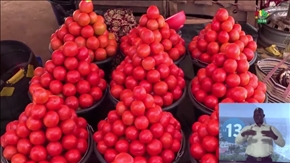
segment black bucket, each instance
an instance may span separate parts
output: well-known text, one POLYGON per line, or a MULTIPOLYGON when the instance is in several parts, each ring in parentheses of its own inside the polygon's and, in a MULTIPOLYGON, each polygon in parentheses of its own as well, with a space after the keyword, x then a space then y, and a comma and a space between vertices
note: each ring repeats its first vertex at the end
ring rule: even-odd
POLYGON ((0 87, 1 93, 0 99, 1 105, 1 116, 0 120, 1 126, 0 125, 1 136, 5 131, 6 125, 10 122, 14 120, 18 119, 19 115, 23 112, 25 108, 30 102, 30 100, 26 93, 29 87, 29 82, 32 78, 34 69, 40 65, 36 57, 30 48, 25 44, 19 41, 13 40, 2 40, 0 43, 1 51, 0 49, 1 61, 0 87))
POLYGON ((114 57, 113 55, 112 57, 110 57, 102 61, 94 61, 94 62, 98 67, 104 71, 105 75, 104 77, 108 84, 110 81, 110 77, 112 69, 112 65, 114 57))
MULTIPOLYGON (((177 113, 179 105, 183 100, 185 98, 187 89, 186 88, 185 86, 183 93, 181 97, 171 105, 169 106, 163 107, 162 110, 165 111, 172 113, 175 118, 177 118, 177 113)), ((119 100, 112 96, 110 92, 110 88, 109 86, 109 91, 108 95, 111 102, 111 104, 112 102, 115 107, 119 101, 119 100)))
MULTIPOLYGON (((194 107, 195 112, 197 108, 197 110, 199 110, 197 115, 196 116, 198 117, 203 114, 207 114, 210 115, 213 111, 214 110, 210 109, 201 103, 196 100, 191 91, 191 80, 188 87, 188 94, 191 101, 194 107)), ((264 103, 268 103, 268 95, 266 92, 265 96, 266 95, 264 103)))
MULTIPOLYGON (((94 149, 94 147, 93 147, 95 143, 94 144, 93 135, 93 130, 91 126, 89 125, 88 124, 87 129, 89 134, 88 137, 88 148, 82 158, 78 163, 85 163, 89 162, 90 158, 91 155, 94 149)), ((6 159, 4 158, 2 152, 3 154, 3 149, 1 146, 1 163, 11 163, 6 159)))
POLYGON ((66 17, 71 16, 74 11, 76 10, 75 1, 73 0, 48 0, 48 3, 49 1, 51 5, 55 16, 57 20, 59 26, 63 24, 64 24, 64 20, 66 17))
MULTIPOLYGON (((196 75, 199 69, 204 68, 206 68, 208 64, 209 63, 206 63, 194 58, 192 58, 190 53, 188 50, 187 54, 188 52, 188 55, 190 55, 192 62, 194 73, 196 75)), ((256 74, 255 65, 258 55, 258 53, 257 52, 253 53, 255 54, 253 59, 250 61, 249 62, 250 68, 249 66, 249 71, 255 74, 256 74)))
MULTIPOLYGON (((182 138, 181 147, 179 151, 176 155, 176 157, 174 161, 171 163, 178 163, 180 159, 186 151, 186 139, 184 134, 182 130, 181 129, 182 138)), ((101 153, 99 153, 97 149, 97 145, 95 142, 94 149, 95 155, 96 155, 98 160, 99 160, 100 163, 107 163, 104 159, 101 153)))

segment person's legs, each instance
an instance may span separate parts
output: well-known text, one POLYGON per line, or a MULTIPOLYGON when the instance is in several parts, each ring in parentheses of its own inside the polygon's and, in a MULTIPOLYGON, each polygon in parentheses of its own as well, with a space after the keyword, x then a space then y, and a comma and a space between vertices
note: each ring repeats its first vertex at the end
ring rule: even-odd
POLYGON ((246 163, 261 163, 259 162, 255 159, 252 157, 248 156, 245 162, 246 163))
POLYGON ((269 158, 265 159, 266 160, 262 162, 266 163, 273 163, 272 158, 271 157, 267 157, 269 158))
POLYGON ((250 156, 248 156, 245 162, 246 163, 273 163, 272 158, 271 157, 263 158, 263 160, 259 161, 255 158, 250 156))

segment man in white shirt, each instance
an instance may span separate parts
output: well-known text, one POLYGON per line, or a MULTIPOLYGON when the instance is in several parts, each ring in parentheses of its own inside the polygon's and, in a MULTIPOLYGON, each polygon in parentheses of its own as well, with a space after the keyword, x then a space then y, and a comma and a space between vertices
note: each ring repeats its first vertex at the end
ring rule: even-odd
POLYGON ((247 146, 246 150, 247 158, 245 162, 246 163, 272 163, 271 155, 273 154, 273 140, 278 146, 283 147, 285 146, 285 141, 281 134, 275 127, 268 125, 264 123, 264 119, 265 115, 263 109, 259 108, 255 108, 253 118, 255 122, 255 124, 248 126, 244 127, 240 132, 234 141, 238 144, 242 144, 243 142, 247 142, 247 146))

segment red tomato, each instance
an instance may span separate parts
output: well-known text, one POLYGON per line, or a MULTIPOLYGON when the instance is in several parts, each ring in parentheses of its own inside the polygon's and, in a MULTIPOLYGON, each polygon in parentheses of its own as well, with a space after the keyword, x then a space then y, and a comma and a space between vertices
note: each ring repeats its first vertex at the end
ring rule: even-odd
POLYGON ((56 156, 61 155, 61 154, 63 150, 62 144, 59 142, 49 142, 46 147, 47 153, 49 155, 53 157, 56 156))
POLYGON ((37 88, 33 91, 32 96, 34 102, 38 104, 43 104, 47 102, 49 95, 48 97, 48 93, 45 89, 38 87, 40 88, 37 88))
POLYGON ((33 117, 29 117, 26 122, 26 125, 29 130, 36 131, 42 128, 43 126, 42 120, 36 119, 31 118, 33 117))
POLYGON ((247 97, 247 90, 243 87, 237 87, 233 88, 231 95, 230 95, 233 100, 237 102, 241 102, 245 101, 245 100, 247 97))
POLYGON ((161 81, 160 81, 156 83, 155 83, 153 87, 153 90, 156 95, 164 96, 168 90, 168 86, 165 82, 161 81))
POLYGON ((55 142, 60 140, 62 136, 62 132, 60 127, 53 127, 51 128, 47 128, 45 135, 46 139, 47 139, 52 142, 55 142))
POLYGON ((15 163, 13 162, 17 163, 15 162, 20 163, 26 163, 28 161, 26 156, 22 154, 18 153, 16 153, 16 154, 12 156, 11 161, 11 162, 15 163))
POLYGON ((67 151, 64 156, 67 161, 67 162, 71 162, 75 163, 80 161, 82 156, 81 155, 80 151, 76 149, 72 149, 68 151, 67 151))
POLYGON ((139 138, 140 142, 146 144, 151 142, 153 138, 153 135, 151 131, 147 129, 143 130, 142 130, 139 135, 139 138))
POLYGON ((253 51, 249 48, 244 48, 243 52, 246 56, 248 61, 251 61, 254 57, 255 56, 254 51, 253 51))
POLYGON ((62 146, 65 150, 69 150, 73 149, 77 147, 78 140, 77 137, 72 134, 67 134, 69 135, 64 135, 62 138, 61 142, 62 146))
POLYGON ((192 157, 198 160, 200 160, 202 157, 203 156, 207 153, 206 152, 203 147, 202 147, 200 143, 193 143, 190 147, 190 153, 192 157))
POLYGON ((226 78, 226 82, 227 86, 232 87, 232 88, 235 87, 239 86, 241 82, 241 80, 238 74, 236 74, 232 73, 234 74, 229 74, 226 78))
POLYGON ((139 132, 136 127, 132 126, 130 126, 126 128, 125 133, 126 138, 130 140, 136 140, 138 138, 139 134, 139 132))
POLYGON ((230 38, 229 39, 229 34, 225 31, 220 31, 218 35, 218 42, 221 43, 227 43, 228 42, 230 38))
POLYGON ((260 103, 266 102, 265 101, 266 95, 265 94, 262 90, 258 89, 257 88, 254 92, 253 98, 255 99, 260 103))
POLYGON ((202 147, 208 152, 215 152, 218 147, 219 147, 218 140, 216 137, 212 136, 205 136, 202 141, 202 147))
POLYGON ((46 104, 45 105, 48 110, 54 111, 59 109, 64 102, 63 98, 59 97, 61 96, 51 95, 48 100, 46 104))
POLYGON ((62 130, 63 134, 69 134, 73 133, 73 132, 77 126, 77 125, 73 119, 69 119, 62 121, 60 124, 60 129, 62 130))
POLYGON ((43 122, 46 127, 54 127, 58 125, 59 121, 59 117, 57 113, 58 112, 52 111, 48 111, 45 115, 43 119, 43 122))
POLYGON ((31 149, 29 157, 34 161, 38 162, 43 161, 45 161, 47 157, 47 153, 46 149, 42 146, 37 146, 39 145, 32 147, 32 149, 31 149))
POLYGON ((210 42, 207 47, 207 53, 211 55, 217 54, 219 51, 219 44, 216 42, 210 42))
MULTIPOLYGON (((3 150, 3 154, 4 158, 8 159, 6 160, 11 160, 14 155, 17 154, 17 150, 15 146, 11 145, 6 146, 3 150)), ((25 152, 24 154, 26 154, 25 152)))
POLYGON ((145 145, 138 140, 134 140, 130 143, 129 148, 129 150, 132 155, 135 156, 143 156, 145 154, 146 150, 146 149, 145 145))
POLYGON ((237 69, 238 65, 237 61, 233 59, 228 59, 224 62, 223 69, 228 73, 235 73, 237 69))
POLYGON ((175 157, 175 155, 173 151, 168 149, 166 149, 162 151, 161 156, 164 163, 172 163, 174 161, 175 157))
POLYGON ((144 130, 144 129, 148 128, 149 124, 149 121, 146 116, 138 116, 135 118, 134 125, 135 127, 140 130, 144 130))
POLYGON ((45 134, 43 131, 39 130, 40 131, 34 131, 30 133, 29 138, 30 142, 34 145, 43 145, 45 142, 46 141, 45 134))
POLYGON ((217 83, 213 84, 211 88, 213 89, 211 91, 213 95, 219 98, 223 97, 224 96, 225 96, 227 90, 226 86, 222 83, 217 83))
POLYGON ((225 70, 221 68, 217 68, 217 69, 213 71, 212 77, 213 81, 222 83, 223 82, 226 80, 226 71, 225 70))
POLYGON ((122 152, 122 153, 117 154, 113 162, 111 163, 134 163, 134 158, 130 155, 127 153, 122 152))
POLYGON ((208 95, 210 96, 206 96, 204 100, 204 105, 211 109, 212 109, 218 104, 218 100, 217 97, 216 97, 212 95, 208 95))
POLYGON ((223 8, 221 8, 216 12, 215 17, 215 19, 220 22, 224 22, 224 21, 228 20, 229 16, 229 15, 227 10, 223 8))
POLYGON ((117 141, 115 145, 115 149, 120 153, 124 152, 128 152, 129 150, 129 142, 128 141, 124 139, 121 139, 117 141))

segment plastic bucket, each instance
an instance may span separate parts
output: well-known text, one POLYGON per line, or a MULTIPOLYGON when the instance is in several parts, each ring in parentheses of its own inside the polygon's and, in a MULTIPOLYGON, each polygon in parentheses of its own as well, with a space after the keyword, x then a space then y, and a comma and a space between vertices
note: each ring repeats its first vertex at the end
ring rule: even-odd
MULTIPOLYGON (((93 130, 91 126, 89 125, 88 124, 87 129, 89 134, 88 137, 88 147, 85 153, 82 158, 78 163, 85 163, 89 162, 91 155, 94 149, 94 147, 93 147, 95 143, 94 144, 93 135, 93 130)), ((2 152, 3 152, 3 148, 1 146, 1 163, 9 163, 9 161, 4 158, 2 152)))
MULTIPOLYGON (((199 111, 199 115, 196 116, 199 116, 203 114, 210 114, 214 111, 211 109, 210 109, 201 103, 196 100, 191 91, 191 80, 188 87, 188 94, 191 101, 195 109, 197 109, 201 111, 200 113, 199 111)), ((266 95, 264 103, 268 103, 268 95, 266 92, 266 95)))
MULTIPOLYGON (((194 74, 196 75, 199 69, 204 68, 206 68, 208 64, 208 63, 203 62, 197 59, 191 57, 192 62, 193 66, 194 74)), ((255 74, 256 74, 255 71, 256 73, 255 68, 255 64, 253 63, 256 63, 257 58, 258 54, 257 52, 253 53, 255 54, 253 59, 250 62, 249 60, 249 64, 250 66, 249 71, 255 74)), ((191 56, 189 51, 186 53, 191 56)))
MULTIPOLYGON (((174 161, 171 163, 178 163, 181 157, 182 157, 186 150, 186 139, 184 134, 182 130, 181 129, 182 138, 181 147, 179 151, 176 155, 176 157, 174 161)), ((100 163, 107 163, 104 159, 101 153, 98 152, 97 148, 97 144, 95 144, 94 147, 94 151, 96 156, 100 163)))
POLYGON ((49 1, 51 5, 55 16, 57 20, 57 22, 59 26, 63 24, 64 23, 64 19, 69 16, 72 15, 73 11, 76 10, 75 1, 73 0, 48 0, 48 3, 49 1))
POLYGON ((108 84, 110 81, 110 76, 112 69, 112 65, 114 57, 110 57, 102 61, 96 61, 94 62, 98 67, 104 71, 105 75, 104 77, 108 84))
MULTIPOLYGON (((163 107, 162 110, 165 111, 172 113, 175 118, 177 117, 177 113, 179 105, 183 100, 185 98, 187 89, 186 88, 185 86, 183 93, 181 97, 171 105, 169 106, 163 107)), ((119 101, 119 100, 112 96, 110 92, 110 88, 109 86, 109 91, 108 95, 111 102, 111 104, 112 102, 115 107, 119 101)))

